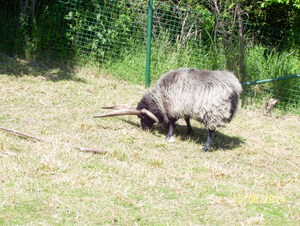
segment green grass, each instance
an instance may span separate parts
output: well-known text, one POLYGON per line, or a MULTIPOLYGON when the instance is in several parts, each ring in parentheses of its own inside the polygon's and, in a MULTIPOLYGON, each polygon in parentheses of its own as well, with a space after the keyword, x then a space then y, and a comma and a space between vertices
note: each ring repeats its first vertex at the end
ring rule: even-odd
POLYGON ((0 225, 7 225, 145 225, 298 225, 300 221, 299 215, 300 203, 299 195, 300 123, 299 116, 275 111, 272 117, 267 117, 261 110, 246 108, 241 109, 234 120, 224 128, 219 129, 215 137, 211 152, 201 152, 206 136, 206 129, 196 121, 192 121, 194 136, 185 137, 186 129, 184 120, 179 120, 176 129, 176 143, 166 143, 165 138, 167 131, 158 126, 150 131, 142 131, 137 117, 131 116, 97 119, 91 117, 102 112, 100 107, 118 103, 137 104, 145 91, 144 86, 136 85, 120 81, 99 72, 96 67, 74 68, 59 64, 45 64, 8 58, 2 56, 0 64, 0 126, 22 131, 54 142, 40 142, 0 130, 0 225), (284 196, 284 202, 264 203, 235 202, 234 197, 239 195, 244 199, 250 195, 262 196, 267 195, 284 196), (82 152, 65 143, 78 146, 103 149, 109 151, 105 155, 82 152))

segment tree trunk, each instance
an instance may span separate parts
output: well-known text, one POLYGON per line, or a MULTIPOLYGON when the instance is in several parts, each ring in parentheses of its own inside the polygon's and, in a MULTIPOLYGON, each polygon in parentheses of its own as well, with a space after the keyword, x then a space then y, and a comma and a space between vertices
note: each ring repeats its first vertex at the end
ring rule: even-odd
POLYGON ((237 7, 237 12, 239 27, 239 35, 240 53, 240 57, 239 70, 239 74, 238 76, 240 80, 242 79, 244 71, 244 52, 243 35, 243 23, 241 15, 241 11, 239 2, 238 0, 236 1, 237 7))
MULTIPOLYGON (((217 24, 219 24, 219 26, 221 30, 222 41, 224 49, 225 58, 225 62, 224 66, 226 69, 227 65, 227 60, 228 62, 227 53, 227 46, 225 34, 225 30, 223 24, 221 16, 218 5, 217 0, 212 0, 213 2, 214 9, 217 19, 217 24)), ((217 30, 217 25, 216 27, 217 30)))
POLYGON ((24 16, 26 16, 28 12, 27 13, 28 5, 28 0, 19 0, 20 8, 20 16, 26 17, 24 16))

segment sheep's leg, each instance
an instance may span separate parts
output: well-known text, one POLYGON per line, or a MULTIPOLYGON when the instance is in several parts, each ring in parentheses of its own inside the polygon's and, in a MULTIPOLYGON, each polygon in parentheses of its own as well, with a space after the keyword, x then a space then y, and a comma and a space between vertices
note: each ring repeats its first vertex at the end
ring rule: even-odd
POLYGON ((175 138, 173 137, 174 133, 175 121, 177 120, 170 120, 169 126, 169 130, 166 138, 168 141, 169 142, 175 142, 175 138))
POLYGON ((185 116, 185 121, 187 125, 188 129, 187 134, 190 135, 193 133, 192 126, 191 128, 190 122, 190 118, 186 117, 185 116))
POLYGON ((205 146, 203 146, 205 147, 201 150, 205 152, 209 149, 210 149, 212 142, 213 137, 215 130, 210 130, 209 128, 208 133, 208 134, 205 146))

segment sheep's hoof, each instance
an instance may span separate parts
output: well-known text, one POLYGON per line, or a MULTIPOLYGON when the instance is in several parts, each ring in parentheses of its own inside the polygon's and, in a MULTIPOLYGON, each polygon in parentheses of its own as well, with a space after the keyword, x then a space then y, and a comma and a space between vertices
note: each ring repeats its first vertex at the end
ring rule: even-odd
POLYGON ((202 150, 203 152, 207 152, 209 149, 209 148, 205 146, 202 150))
POLYGON ((173 143, 171 142, 175 142, 175 138, 172 136, 170 137, 168 137, 166 138, 168 142, 173 143))

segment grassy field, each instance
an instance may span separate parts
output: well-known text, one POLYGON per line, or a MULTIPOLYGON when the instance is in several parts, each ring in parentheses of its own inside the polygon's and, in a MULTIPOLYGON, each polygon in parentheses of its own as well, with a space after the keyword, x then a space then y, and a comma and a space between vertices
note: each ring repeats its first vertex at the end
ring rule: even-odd
POLYGON ((186 127, 183 120, 179 120, 175 131, 176 143, 166 143, 165 138, 167 131, 158 126, 150 131, 142 131, 137 117, 131 116, 97 119, 91 118, 101 112, 100 107, 117 103, 136 104, 145 92, 144 87, 116 80, 100 73, 96 68, 76 69, 62 65, 50 65, 2 57, 0 63, 0 126, 21 131, 52 142, 41 142, 0 130, 0 225, 300 225, 299 211, 300 207, 300 119, 298 115, 274 113, 272 117, 266 117, 261 109, 241 108, 232 123, 217 131, 211 152, 201 152, 206 136, 206 128, 193 120, 194 136, 185 137, 186 127), (97 154, 82 152, 71 145, 107 150, 107 154, 97 154))

